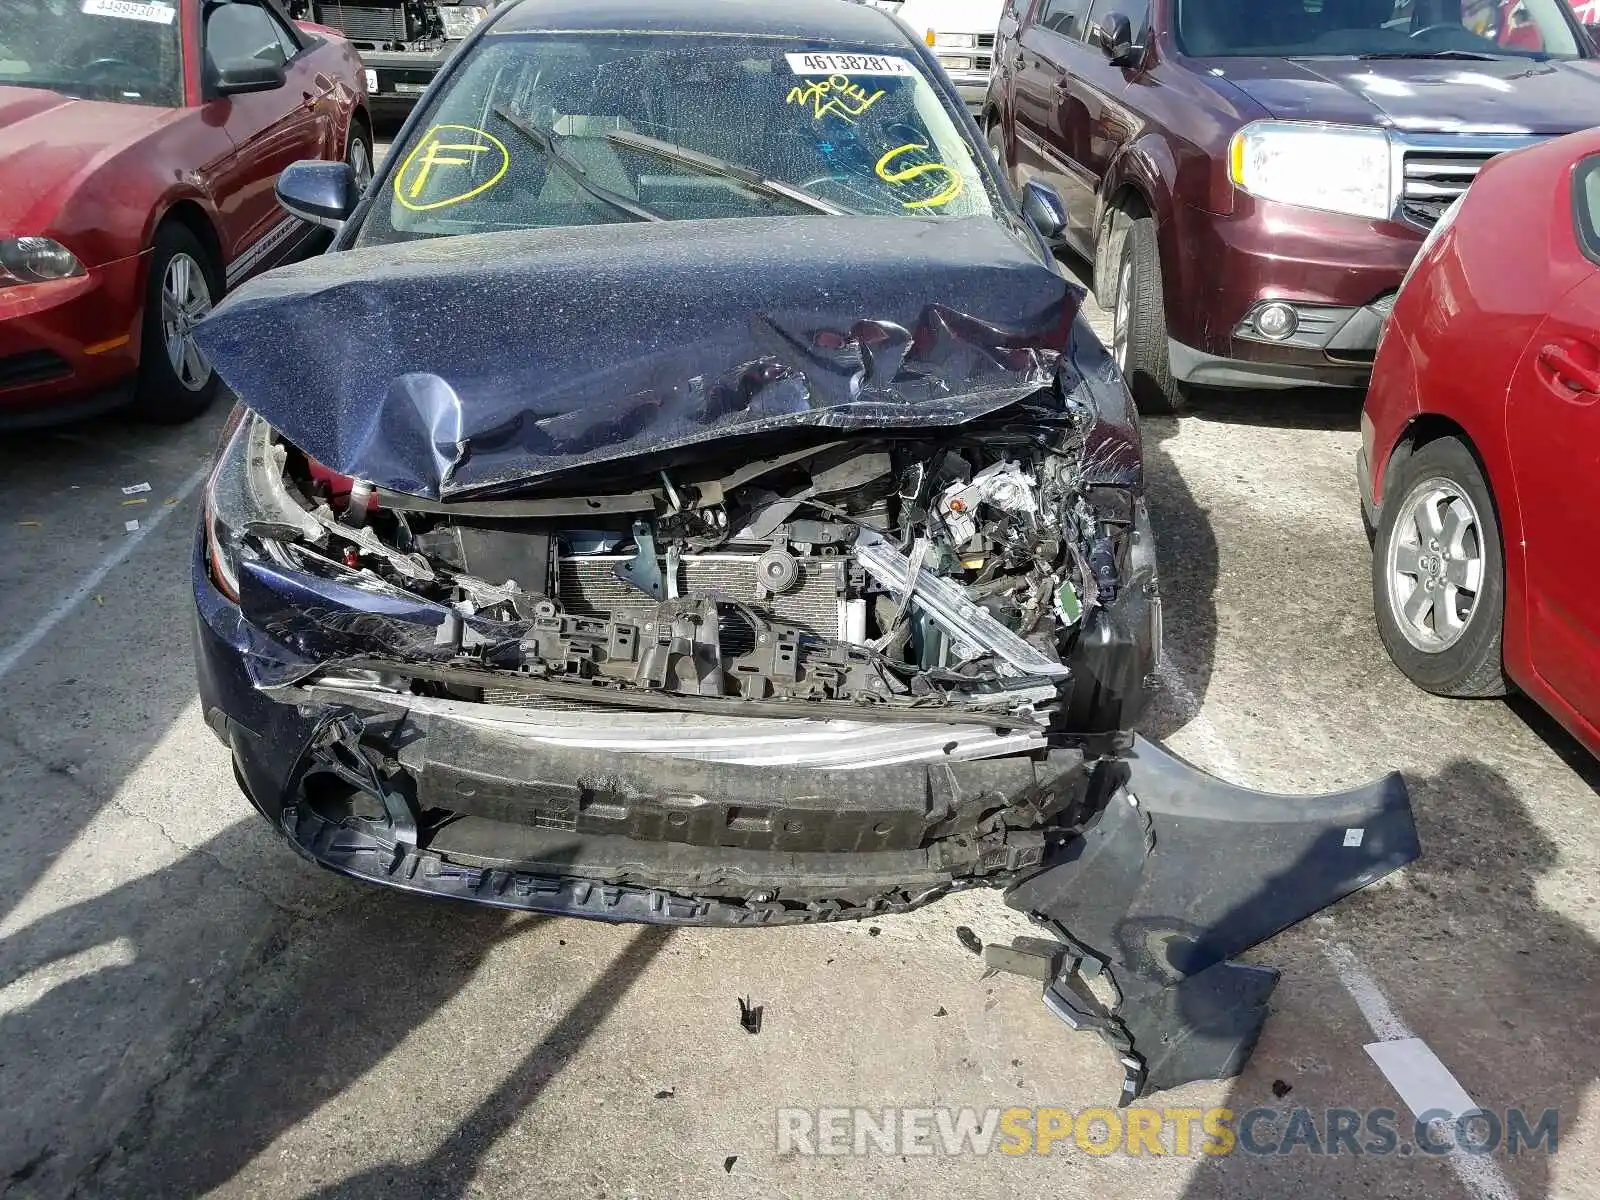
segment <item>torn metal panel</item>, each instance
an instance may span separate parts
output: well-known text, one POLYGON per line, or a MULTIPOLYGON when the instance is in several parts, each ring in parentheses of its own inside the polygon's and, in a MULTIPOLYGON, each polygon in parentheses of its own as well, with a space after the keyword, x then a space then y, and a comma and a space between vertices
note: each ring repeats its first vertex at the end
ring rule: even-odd
POLYGON ((434 499, 542 479, 554 473, 739 435, 798 429, 927 428, 962 424, 1032 396, 1047 405, 1083 294, 1040 261, 1020 236, 991 219, 773 217, 728 221, 642 223, 608 226, 603 258, 588 228, 556 228, 433 239, 324 255, 253 280, 227 297, 196 334, 228 385, 288 439, 328 467, 393 491, 434 499))
POLYGON ((974 603, 961 587, 925 569, 916 561, 901 554, 872 531, 865 531, 858 542, 858 556, 865 570, 903 598, 903 602, 915 598, 935 623, 956 641, 956 653, 964 658, 980 653, 992 654, 1004 664, 1006 674, 1052 680, 1070 675, 1070 668, 1039 651, 974 603))

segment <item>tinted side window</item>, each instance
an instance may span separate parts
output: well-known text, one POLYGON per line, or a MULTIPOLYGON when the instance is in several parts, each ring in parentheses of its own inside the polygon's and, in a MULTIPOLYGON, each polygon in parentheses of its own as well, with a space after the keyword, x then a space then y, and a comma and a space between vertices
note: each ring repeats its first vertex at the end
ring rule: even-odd
POLYGON ((278 28, 265 11, 252 3, 223 3, 212 8, 206 13, 205 30, 205 55, 207 68, 214 69, 220 63, 252 59, 285 63, 286 59, 278 28))
POLYGON ((1576 230, 1580 246, 1587 257, 1600 264, 1600 156, 1592 156, 1579 163, 1574 175, 1574 210, 1576 230))
POLYGON ((1045 0, 1044 7, 1040 15, 1039 25, 1065 37, 1082 40, 1084 36, 1084 25, 1090 0, 1045 0))
POLYGON ((272 13, 268 12, 269 19, 273 26, 282 50, 287 59, 293 59, 303 48, 298 37, 297 32, 279 20, 272 13))

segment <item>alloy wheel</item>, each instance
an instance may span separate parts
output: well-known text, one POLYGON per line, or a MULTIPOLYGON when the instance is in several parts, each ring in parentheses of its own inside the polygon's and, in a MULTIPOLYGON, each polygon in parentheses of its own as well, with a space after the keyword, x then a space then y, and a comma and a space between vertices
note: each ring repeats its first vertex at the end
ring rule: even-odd
POLYGON ((212 368, 193 337, 193 329, 211 310, 213 303, 204 268, 189 254, 179 251, 168 261, 163 278, 161 296, 161 314, 163 339, 171 367, 180 384, 188 391, 200 392, 210 380, 212 368))
POLYGON ((1473 501, 1457 483, 1437 476, 1417 484, 1403 501, 1387 553, 1388 601, 1397 627, 1411 645, 1426 653, 1439 653, 1458 641, 1472 619, 1483 584, 1485 563, 1482 523, 1473 501))

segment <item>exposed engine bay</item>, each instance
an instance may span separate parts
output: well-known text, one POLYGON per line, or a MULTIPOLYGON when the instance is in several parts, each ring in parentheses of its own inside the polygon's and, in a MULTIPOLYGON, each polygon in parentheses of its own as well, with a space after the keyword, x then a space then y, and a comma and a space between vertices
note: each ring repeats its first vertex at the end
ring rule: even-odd
MULTIPOLYGON (((1073 658, 1080 641, 1131 582, 1154 602, 1153 548, 1141 546, 1134 492, 1096 479, 1117 479, 1115 450, 1090 448, 1088 416, 1049 427, 996 423, 955 430, 937 440, 901 437, 827 442, 748 462, 731 472, 698 463, 630 480, 616 491, 445 505, 382 492, 362 481, 335 476, 257 427, 251 454, 275 466, 293 533, 257 527, 258 552, 282 565, 367 589, 387 588, 445 610, 442 619, 365 616, 355 626, 291 630, 318 655, 447 668, 430 676, 445 694, 500 704, 573 702, 625 706, 644 701, 681 710, 780 716, 841 715, 1063 728, 1075 685, 1073 658)), ((1120 710, 1086 722, 1089 729, 1129 728, 1120 710)))

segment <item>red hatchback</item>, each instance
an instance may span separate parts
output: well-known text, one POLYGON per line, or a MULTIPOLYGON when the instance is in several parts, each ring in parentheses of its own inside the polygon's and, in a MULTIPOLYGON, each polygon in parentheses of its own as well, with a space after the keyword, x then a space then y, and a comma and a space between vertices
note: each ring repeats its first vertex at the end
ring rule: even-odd
POLYGON ((217 390, 217 379, 189 332, 229 285, 292 255, 317 231, 278 209, 272 188, 281 168, 301 158, 348 158, 362 180, 371 175, 372 144, 361 65, 353 49, 333 32, 290 22, 276 0, 5 0, 0 12, 0 427, 47 423, 128 401, 154 420, 182 420, 203 411, 217 390))
POLYGON ((1600 449, 1600 134, 1600 130, 1573 135, 1492 161, 1432 233, 1399 297, 1381 342, 1363 417, 1362 503, 1376 531, 1373 570, 1376 619, 1384 644, 1401 670, 1426 690, 1449 696, 1496 696, 1513 684, 1543 705, 1591 749, 1600 754, 1600 449))

